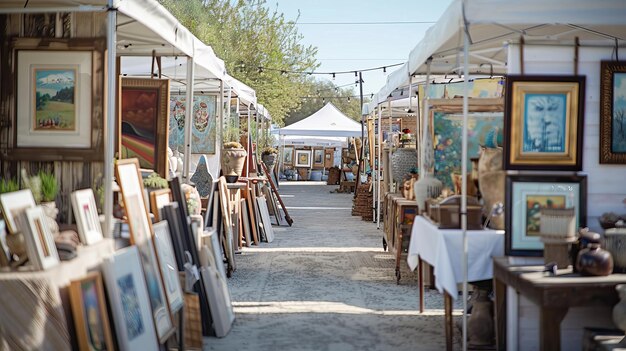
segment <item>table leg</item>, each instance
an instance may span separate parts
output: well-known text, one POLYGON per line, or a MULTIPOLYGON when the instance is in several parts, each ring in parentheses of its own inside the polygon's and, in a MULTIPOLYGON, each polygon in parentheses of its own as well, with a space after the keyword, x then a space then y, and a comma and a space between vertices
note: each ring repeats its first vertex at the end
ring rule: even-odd
POLYGON ((400 265, 401 258, 402 254, 402 229, 401 229, 398 224, 398 232, 395 239, 396 239, 395 248, 396 246, 396 260, 395 265, 396 279, 396 283, 399 284, 401 278, 400 265))
POLYGON ((553 350, 560 350, 560 339, 561 335, 560 330, 560 325, 567 312, 568 308, 552 308, 543 306, 540 310, 540 324, 539 328, 540 332, 540 350, 544 351, 553 350))
POLYGON ((418 277, 419 299, 419 312, 422 313, 424 312, 424 294, 423 273, 423 266, 421 257, 418 256, 418 277))
POLYGON ((494 305, 495 319, 496 329, 495 327, 496 337, 496 349, 500 351, 506 350, 506 318, 507 320, 506 311, 506 285, 498 279, 494 278, 493 281, 495 300, 494 305))
POLYGON ((453 330, 452 307, 452 297, 448 293, 444 291, 444 297, 445 319, 445 326, 446 348, 447 351, 453 351, 453 330))

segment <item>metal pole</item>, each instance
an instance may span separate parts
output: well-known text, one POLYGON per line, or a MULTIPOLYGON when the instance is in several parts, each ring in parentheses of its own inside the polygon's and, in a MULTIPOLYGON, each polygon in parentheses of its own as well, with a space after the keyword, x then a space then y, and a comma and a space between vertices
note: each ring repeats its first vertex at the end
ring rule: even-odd
MULTIPOLYGON (((247 110, 247 133, 246 144, 247 142, 246 149, 247 155, 250 155, 251 145, 252 136, 251 131, 251 110, 252 104, 249 104, 247 110)), ((249 177, 250 171, 250 162, 246 162, 247 167, 246 165, 245 177, 249 177)), ((248 157, 248 161, 252 158, 248 157)))
MULTIPOLYGON (((388 163, 391 158, 391 154, 393 150, 393 130, 392 128, 393 120, 391 108, 391 98, 387 96, 387 105, 389 125, 388 141, 389 151, 389 157, 388 163)), ((392 175, 391 176, 386 187, 385 191, 391 191, 397 189, 398 185, 392 175), (394 186, 395 183, 395 188, 394 186)))
POLYGON ((380 169, 381 167, 382 145, 382 127, 381 123, 382 119, 382 109, 378 105, 378 161, 376 167, 376 178, 378 179, 378 183, 376 189, 376 201, 375 205, 377 220, 377 229, 380 229, 380 202, 381 198, 380 193, 381 184, 380 177, 382 173, 380 169))
POLYGON ((186 88, 186 105, 185 118, 184 141, 184 155, 183 162, 182 183, 188 183, 189 181, 191 150, 191 142, 193 110, 194 84, 194 74, 195 66, 193 57, 187 57, 186 88))
MULTIPOLYGON (((220 147, 216 149, 216 153, 219 159, 221 159, 221 151, 224 138, 223 139, 224 125, 224 110, 223 112, 224 106, 223 102, 224 92, 224 81, 220 79, 220 90, 218 102, 218 106, 217 110, 219 123, 218 124, 219 131, 218 135, 219 137, 218 144, 220 147)), ((217 171, 215 175, 215 179, 220 175, 221 167, 221 161, 217 171)))
POLYGON ((468 132, 468 105, 469 83, 469 63, 468 59, 469 45, 469 36, 464 32, 464 85, 463 108, 463 121, 462 144, 462 172, 461 223, 463 243, 463 255, 462 259, 463 277, 463 350, 466 351, 468 346, 467 341, 467 309, 468 287, 468 249, 467 226, 467 164, 468 132))
POLYGON ((115 143, 116 81, 116 22, 117 10, 113 8, 113 0, 108 0, 108 4, 109 10, 107 14, 107 77, 106 81, 107 85, 105 127, 103 131, 103 137, 105 141, 104 150, 104 213, 105 217, 104 226, 104 236, 109 238, 113 236, 112 220, 113 216, 113 192, 112 188, 113 182, 113 175, 115 143))

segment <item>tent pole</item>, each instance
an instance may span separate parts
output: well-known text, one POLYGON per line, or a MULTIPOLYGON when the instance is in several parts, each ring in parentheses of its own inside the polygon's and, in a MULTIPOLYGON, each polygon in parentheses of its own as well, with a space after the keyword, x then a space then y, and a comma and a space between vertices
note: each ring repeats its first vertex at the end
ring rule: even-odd
POLYGON ((105 216, 104 227, 104 236, 110 238, 113 236, 112 220, 113 216, 113 192, 112 188, 113 182, 113 176, 115 141, 116 86, 116 26, 117 12, 113 7, 113 0, 108 0, 107 25, 107 77, 106 81, 107 85, 106 104, 106 122, 103 139, 106 140, 104 148, 104 181, 104 207, 103 211, 105 216))
MULTIPOLYGON (((390 152, 390 156, 391 156, 391 152, 393 149, 393 127, 392 129, 393 120, 391 106, 391 94, 387 98, 387 105, 389 125, 388 142, 390 152)), ((388 192, 398 188, 399 186, 399 182, 395 184, 395 188, 394 185, 395 181, 392 176, 388 183, 386 188, 384 192, 388 192)))
MULTIPOLYGON (((223 112, 224 106, 223 102, 224 92, 224 81, 220 79, 220 89, 217 112, 218 114, 218 122, 219 132, 218 134, 219 138, 218 142, 219 148, 216 147, 216 153, 219 159, 221 160, 221 151, 224 138, 224 110, 223 112)), ((219 177, 221 172, 221 162, 218 164, 218 168, 216 173, 214 176, 216 180, 219 177)))
POLYGON ((182 177, 182 183, 188 183, 189 181, 191 150, 191 134, 193 113, 194 79, 194 61, 193 57, 187 57, 186 98, 185 124, 184 137, 184 157, 182 177))
POLYGON ((466 351, 468 346, 467 335, 467 310, 468 288, 468 249, 467 226, 467 164, 468 132, 468 105, 469 83, 469 62, 468 58, 469 50, 469 36, 464 32, 464 84, 463 107, 463 121, 462 144, 462 184, 461 211, 461 223, 463 243, 463 255, 462 259, 463 279, 463 351, 466 351))
POLYGON ((380 201, 381 195, 380 197, 381 179, 380 181, 381 173, 381 169, 382 143, 382 110, 380 106, 378 106, 378 161, 376 167, 376 177, 378 181, 376 188, 376 202, 374 206, 376 212, 377 224, 377 229, 380 229, 380 201))
MULTIPOLYGON (((251 145, 251 139, 252 141, 251 134, 251 110, 252 104, 249 104, 247 110, 247 128, 246 149, 247 155, 250 155, 251 145)), ((248 156, 247 159, 245 172, 245 176, 249 178, 250 170, 250 161, 249 163, 250 158, 248 156)))

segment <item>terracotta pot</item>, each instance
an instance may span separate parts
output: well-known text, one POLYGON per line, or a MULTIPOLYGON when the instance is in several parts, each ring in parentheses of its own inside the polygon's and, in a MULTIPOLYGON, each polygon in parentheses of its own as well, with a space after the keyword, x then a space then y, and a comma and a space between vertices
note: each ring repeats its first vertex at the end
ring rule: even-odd
POLYGON ((228 182, 233 183, 237 181, 238 177, 242 174, 247 154, 246 150, 242 148, 240 149, 230 148, 232 149, 222 149, 221 161, 222 171, 227 181, 228 182))

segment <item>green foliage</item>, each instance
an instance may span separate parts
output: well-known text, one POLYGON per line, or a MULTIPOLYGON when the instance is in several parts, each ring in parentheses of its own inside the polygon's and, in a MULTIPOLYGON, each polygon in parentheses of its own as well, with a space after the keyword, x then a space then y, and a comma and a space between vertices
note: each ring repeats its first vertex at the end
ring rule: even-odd
POLYGON ((298 72, 315 70, 319 65, 316 59, 317 48, 301 44, 302 36, 297 29, 295 20, 289 20, 275 9, 270 9, 266 0, 159 0, 176 18, 202 41, 211 45, 217 56, 224 60, 229 73, 256 90, 258 101, 268 109, 274 122, 281 125, 286 115, 300 105, 302 96, 306 93, 307 76, 300 74, 284 74, 280 71, 294 71, 298 72), (276 70, 260 70, 259 67, 272 68, 276 70))
POLYGON ((40 203, 42 199, 42 187, 41 180, 38 175, 31 176, 29 177, 25 169, 22 169, 21 171, 23 187, 27 189, 30 189, 34 199, 36 203, 40 203))
POLYGON ((41 184, 41 189, 42 201, 47 202, 55 201, 56 197, 58 193, 58 184, 55 175, 51 173, 42 171, 38 174, 41 184))
POLYGON ((243 130, 239 126, 237 120, 233 118, 227 120, 224 124, 223 137, 223 148, 227 149, 230 148, 243 148, 239 141, 240 141, 243 134, 243 130))
POLYGON ((157 173, 153 172, 147 177, 143 179, 143 183, 144 187, 148 188, 159 189, 166 189, 168 188, 168 184, 167 180, 161 177, 157 173))
POLYGON ((0 194, 5 193, 13 192, 19 190, 19 185, 16 179, 0 179, 0 194))

